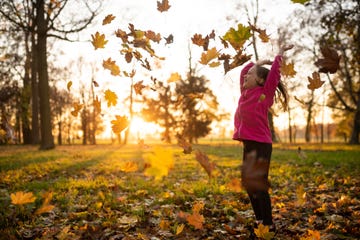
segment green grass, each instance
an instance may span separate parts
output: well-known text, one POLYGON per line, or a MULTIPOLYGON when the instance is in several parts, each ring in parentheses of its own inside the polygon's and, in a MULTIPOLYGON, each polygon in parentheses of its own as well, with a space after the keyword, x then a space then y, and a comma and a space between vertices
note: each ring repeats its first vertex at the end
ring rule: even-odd
MULTIPOLYGON (((107 239, 120 233, 131 239, 139 239, 143 236, 171 239, 236 239, 247 238, 249 234, 247 227, 253 222, 252 210, 244 190, 236 193, 227 187, 233 179, 240 179, 240 170, 243 147, 235 142, 193 144, 194 151, 201 150, 217 165, 218 176, 210 179, 205 171, 196 160, 195 154, 183 154, 182 149, 176 145, 155 145, 173 152, 174 165, 167 176, 158 181, 144 174, 145 168, 149 167, 144 161, 143 154, 153 151, 154 144, 142 149, 136 145, 119 146, 113 145, 84 146, 80 145, 60 146, 53 150, 41 151, 35 146, 0 146, 0 235, 9 238, 25 239, 26 234, 32 234, 32 239, 70 239, 78 237, 85 239, 107 239), (199 201, 205 202, 205 206, 202 212, 205 222, 203 229, 198 230, 177 216, 181 211, 191 213, 193 204, 199 201), (18 191, 32 192, 37 198, 34 203, 26 204, 25 208, 11 203, 10 194, 18 191), (50 213, 34 214, 43 202, 42 193, 50 191, 54 193, 50 203, 56 207, 50 213), (124 164, 129 162, 136 163, 138 170, 131 172, 122 171, 124 164), (176 228, 185 223, 185 229, 176 236, 176 228)), ((308 229, 319 231, 324 238, 351 239, 359 237, 360 223, 360 198, 359 175, 360 147, 345 145, 305 145, 275 144, 271 162, 270 177, 272 185, 271 193, 273 204, 274 219, 279 228, 278 239, 299 239, 307 234, 308 229), (297 205, 298 198, 304 196, 296 192, 302 186, 307 196, 302 206, 297 205), (301 158, 298 152, 299 145, 306 156, 301 158)))

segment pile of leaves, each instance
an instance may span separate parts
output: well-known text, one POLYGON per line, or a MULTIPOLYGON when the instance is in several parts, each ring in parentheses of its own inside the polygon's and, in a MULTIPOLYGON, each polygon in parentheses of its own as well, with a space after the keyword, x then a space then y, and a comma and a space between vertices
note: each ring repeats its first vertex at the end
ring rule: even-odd
POLYGON ((274 149, 271 172, 273 213, 277 229, 276 233, 261 225, 253 229, 254 221, 253 214, 248 198, 240 183, 241 148, 237 145, 204 145, 192 146, 196 151, 185 154, 182 149, 175 145, 145 146, 132 145, 121 147, 107 145, 95 147, 78 146, 70 147, 59 147, 55 150, 39 153, 36 148, 18 147, 4 148, 0 155, 0 224, 0 235, 8 239, 248 239, 252 231, 261 239, 351 239, 360 238, 360 185, 359 168, 355 162, 360 150, 343 152, 337 155, 332 151, 306 151, 306 158, 295 150, 286 150, 274 149))

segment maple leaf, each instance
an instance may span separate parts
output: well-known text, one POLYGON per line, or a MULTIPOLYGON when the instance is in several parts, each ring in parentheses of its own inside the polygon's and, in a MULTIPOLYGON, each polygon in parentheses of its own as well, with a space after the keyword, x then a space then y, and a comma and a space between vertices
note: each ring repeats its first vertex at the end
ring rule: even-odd
POLYGON ((172 152, 166 149, 158 147, 156 147, 150 152, 143 155, 143 158, 148 167, 145 169, 144 174, 147 176, 152 176, 157 180, 161 180, 163 177, 168 175, 169 171, 173 168, 174 164, 174 160, 172 152))
POLYGON ((166 45, 169 44, 173 43, 174 38, 172 34, 171 33, 168 37, 164 37, 164 38, 166 41, 166 45))
POLYGON ((234 178, 225 186, 230 190, 236 192, 241 192, 242 190, 241 183, 239 179, 238 178, 234 178))
POLYGON ((228 41, 232 47, 236 50, 240 50, 243 46, 247 39, 248 40, 251 36, 251 34, 250 27, 247 27, 240 23, 239 25, 238 23, 238 28, 236 31, 234 28, 230 28, 223 37, 223 40, 228 41))
POLYGON ((293 77, 295 76, 297 72, 294 69, 294 63, 291 63, 287 64, 284 62, 282 62, 280 67, 280 71, 283 76, 288 77, 293 77))
POLYGON ((187 220, 190 225, 194 226, 195 229, 203 229, 203 224, 205 221, 204 216, 200 214, 195 212, 195 213, 192 214, 187 216, 186 220, 187 220))
POLYGON ((262 41, 263 42, 265 43, 269 41, 269 37, 266 33, 266 29, 262 29, 258 28, 251 24, 249 24, 251 30, 253 30, 255 32, 259 33, 259 36, 262 41))
POLYGON ((107 15, 103 20, 102 25, 110 24, 115 18, 116 17, 111 14, 107 15))
POLYGON ((140 81, 134 84, 134 89, 136 94, 141 95, 142 93, 142 89, 146 87, 147 86, 143 85, 143 81, 140 81))
POLYGON ((122 39, 123 43, 128 43, 128 34, 126 33, 127 32, 120 29, 119 28, 116 32, 115 30, 115 36, 122 39))
POLYGON ((181 75, 177 72, 173 73, 171 73, 171 74, 167 81, 168 83, 173 82, 175 82, 181 79, 181 75))
POLYGON ((316 66, 319 67, 319 72, 326 73, 335 73, 339 68, 340 57, 335 49, 331 48, 327 46, 323 46, 322 48, 321 46, 321 52, 324 58, 320 59, 318 59, 315 63, 316 66))
POLYGON ((117 76, 120 75, 120 69, 116 64, 116 62, 111 60, 111 58, 106 59, 108 60, 103 60, 103 65, 104 69, 107 69, 111 71, 111 75, 117 76))
POLYGON ((146 37, 154 42, 159 43, 161 40, 161 34, 159 33, 156 34, 156 33, 150 30, 149 30, 145 32, 145 35, 146 37))
POLYGON ((129 126, 129 121, 127 117, 125 116, 115 115, 116 119, 111 121, 112 126, 112 130, 115 134, 119 134, 120 133, 129 126))
POLYGON ((308 231, 305 237, 301 237, 300 240, 319 240, 321 239, 320 232, 318 231, 308 230, 308 231))
POLYGON ((112 91, 108 89, 108 90, 105 91, 105 100, 107 101, 107 105, 108 107, 113 106, 115 106, 117 103, 117 98, 118 98, 115 92, 112 91))
POLYGON ((33 194, 32 192, 27 192, 19 191, 15 193, 13 193, 10 195, 11 201, 12 204, 17 205, 21 205, 29 203, 33 203, 34 202, 36 198, 33 194))
POLYGON ((83 104, 78 103, 74 103, 73 106, 74 110, 70 112, 72 113, 71 114, 75 117, 77 117, 80 110, 82 109, 83 105, 83 104))
POLYGON ((196 152, 196 159, 205 170, 210 178, 211 178, 216 167, 216 164, 214 162, 210 162, 210 161, 207 155, 204 153, 198 150, 196 152))
POLYGON ((270 232, 269 230, 269 226, 264 226, 263 224, 259 224, 258 227, 259 228, 254 229, 254 234, 255 232, 256 236, 262 239, 269 240, 273 239, 273 238, 275 234, 274 232, 270 232))
POLYGON ((157 1, 157 10, 161 12, 168 11, 168 9, 172 6, 170 5, 169 4, 168 0, 163 0, 160 2, 161 1, 157 1))
POLYGON ((326 81, 322 81, 320 78, 320 74, 317 72, 313 72, 312 74, 312 78, 310 77, 308 77, 309 84, 307 85, 308 89, 313 90, 320 88, 324 83, 326 81))
POLYGON ((208 63, 217 58, 218 58, 219 54, 216 48, 214 47, 207 51, 202 53, 201 58, 201 60, 199 62, 204 65, 210 64, 208 63))
POLYGON ((67 83, 67 88, 69 92, 72 85, 72 81, 70 81, 67 83))
POLYGON ((104 48, 105 46, 108 41, 106 40, 105 39, 105 35, 103 34, 101 34, 101 36, 99 32, 96 32, 94 36, 93 34, 91 35, 92 39, 92 43, 96 51, 99 48, 104 48))
POLYGON ((208 34, 207 36, 203 38, 201 34, 194 34, 194 35, 191 39, 193 43, 193 44, 203 47, 204 51, 207 51, 208 49, 209 42, 209 38, 208 34))
POLYGON ((236 55, 232 58, 232 62, 230 64, 229 61, 231 59, 225 59, 224 64, 225 75, 228 71, 229 71, 237 67, 242 65, 246 62, 251 58, 251 55, 247 55, 242 53, 242 51, 238 51, 236 55))

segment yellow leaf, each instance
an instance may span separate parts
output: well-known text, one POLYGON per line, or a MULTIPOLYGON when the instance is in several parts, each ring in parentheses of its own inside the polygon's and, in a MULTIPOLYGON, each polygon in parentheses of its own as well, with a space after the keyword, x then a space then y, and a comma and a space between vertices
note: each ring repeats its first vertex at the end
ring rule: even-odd
POLYGON ((67 83, 67 88, 69 92, 72 85, 72 81, 70 81, 67 83))
POLYGON ((214 61, 216 62, 212 62, 208 64, 209 67, 214 68, 220 66, 221 63, 218 61, 214 61))
POLYGON ((33 194, 32 192, 26 192, 18 191, 20 192, 13 193, 10 195, 11 199, 11 203, 15 205, 21 205, 29 203, 33 203, 34 202, 36 198, 33 194))
POLYGON ((306 235, 306 236, 300 238, 300 240, 319 240, 321 239, 320 232, 318 231, 308 230, 307 234, 306 235))
POLYGON ((320 88, 324 83, 326 81, 322 81, 320 78, 320 74, 317 72, 313 72, 312 74, 312 78, 310 77, 308 77, 309 84, 307 85, 308 89, 313 90, 320 88))
POLYGON ((199 201, 201 202, 196 202, 193 206, 192 208, 193 212, 199 213, 204 207, 204 202, 199 201))
POLYGON ((116 115, 116 119, 111 121, 112 127, 113 132, 117 134, 121 133, 122 131, 128 127, 129 123, 129 121, 127 117, 126 116, 122 116, 116 115))
POLYGON ((297 198, 296 205, 301 206, 303 206, 306 202, 306 191, 305 193, 303 185, 299 185, 301 186, 298 186, 296 190, 296 194, 297 198))
POLYGON ((168 175, 169 171, 173 168, 174 164, 174 160, 172 152, 166 149, 162 148, 154 148, 154 150, 153 151, 143 155, 144 160, 147 166, 148 166, 143 173, 147 176, 152 176, 157 180, 161 180, 163 177, 168 175))
POLYGON ((115 106, 117 103, 117 98, 118 98, 115 92, 112 91, 108 89, 108 90, 105 91, 105 100, 107 101, 107 105, 108 107, 113 106, 115 106))
POLYGON ((41 215, 40 214, 49 212, 53 210, 55 206, 50 204, 44 204, 39 208, 35 211, 36 216, 37 215, 41 215))
POLYGON ((263 42, 265 43, 269 41, 269 37, 266 33, 266 30, 264 29, 265 30, 259 29, 259 36, 262 41, 263 42))
POLYGON ((99 48, 104 48, 106 44, 109 41, 105 40, 105 35, 103 34, 98 33, 100 32, 96 32, 94 36, 93 34, 91 35, 92 39, 92 43, 96 51, 99 48))
POLYGON ((200 63, 204 65, 207 65, 208 64, 213 60, 217 58, 218 58, 219 54, 216 49, 215 47, 207 51, 202 53, 200 63))
POLYGON ((170 227, 170 222, 167 220, 162 219, 159 224, 160 229, 165 230, 169 229, 170 227))
POLYGON ((134 172, 138 170, 138 165, 136 163, 132 162, 127 162, 123 164, 122 164, 120 168, 121 171, 126 172, 134 172))
POLYGON ((232 47, 236 50, 241 50, 241 49, 246 41, 247 40, 252 36, 251 34, 250 27, 246 27, 240 23, 236 31, 234 28, 230 28, 223 37, 223 40, 229 42, 232 47))
POLYGON ((107 15, 103 20, 102 25, 110 24, 112 21, 112 20, 116 19, 114 18, 116 17, 111 14, 107 15))
POLYGON ((185 226, 184 224, 181 224, 177 226, 176 231, 176 235, 179 235, 183 230, 185 226))
POLYGON ((96 97, 93 101, 93 105, 96 111, 96 113, 100 113, 101 111, 101 102, 98 98, 98 96, 96 96, 96 97))
POLYGON ((254 231, 257 237, 267 240, 269 240, 273 238, 275 234, 274 232, 269 232, 269 226, 264 226, 263 224, 259 224, 258 228, 254 229, 254 231))
POLYGON ((167 81, 168 83, 173 82, 175 82, 181 79, 181 75, 177 72, 173 73, 171 73, 171 74, 167 81))
POLYGON ((259 102, 261 102, 265 100, 266 96, 265 94, 261 94, 259 98, 259 102))

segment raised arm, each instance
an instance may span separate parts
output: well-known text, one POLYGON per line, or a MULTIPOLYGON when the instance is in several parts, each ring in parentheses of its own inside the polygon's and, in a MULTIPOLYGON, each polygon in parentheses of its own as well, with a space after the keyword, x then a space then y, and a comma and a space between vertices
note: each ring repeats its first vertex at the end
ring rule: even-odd
POLYGON ((247 64, 242 70, 240 74, 240 90, 242 93, 243 89, 243 85, 245 76, 250 69, 251 67, 255 65, 253 62, 251 62, 247 64))

